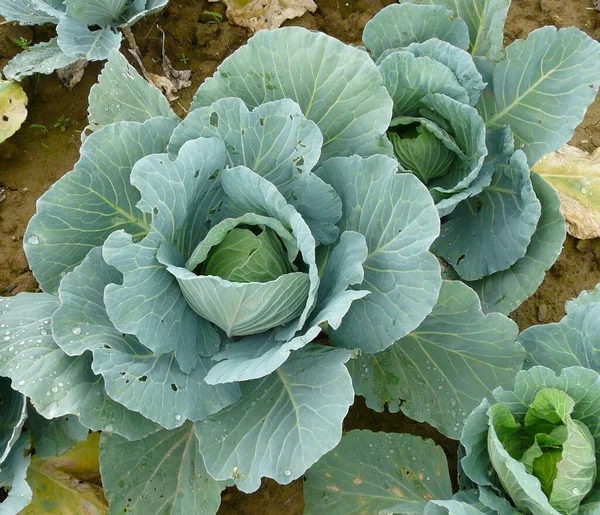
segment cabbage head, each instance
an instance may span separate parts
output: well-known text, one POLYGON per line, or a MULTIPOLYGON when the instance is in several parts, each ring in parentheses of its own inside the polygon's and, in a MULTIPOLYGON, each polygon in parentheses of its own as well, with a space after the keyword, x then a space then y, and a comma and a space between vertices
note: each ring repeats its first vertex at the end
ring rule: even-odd
POLYGON ((35 73, 48 74, 68 66, 83 58, 89 61, 94 61, 107 59, 110 51, 120 47, 122 36, 120 29, 131 26, 144 17, 162 10, 168 4, 167 0, 0 0, 0 14, 6 21, 15 21, 23 25, 40 25, 48 23, 55 24, 57 36, 48 41, 37 44, 19 54, 8 63, 2 71, 6 78, 18 81, 35 73))
MULTIPOLYGON (((90 96, 90 134, 82 144, 80 161, 40 199, 23 241, 30 266, 43 291, 4 299, 1 320, 10 332, 0 347, 0 374, 12 379, 14 388, 30 397, 40 413, 49 419, 73 413, 89 429, 102 430, 101 467, 107 496, 115 510, 154 512, 169 501, 184 513, 196 513, 199 499, 216 512, 220 489, 233 481, 242 491, 255 491, 264 476, 289 484, 341 440, 342 421, 355 397, 346 362, 361 352, 378 353, 416 328, 434 308, 441 286, 440 265, 428 249, 439 233, 439 217, 428 191, 413 174, 400 173, 395 159, 378 153, 391 113, 391 100, 369 55, 324 35, 293 27, 255 35, 248 46, 290 49, 309 48, 307 57, 315 64, 311 74, 294 83, 295 96, 251 105, 240 98, 226 97, 192 109, 183 121, 177 118, 162 95, 139 77, 120 54, 113 52, 90 96), (165 478, 158 490, 131 498, 158 475, 165 478), (306 117, 300 103, 311 102, 319 123, 306 117), (183 474, 188 487, 174 483, 183 474)), ((281 87, 271 75, 273 88, 281 87)))

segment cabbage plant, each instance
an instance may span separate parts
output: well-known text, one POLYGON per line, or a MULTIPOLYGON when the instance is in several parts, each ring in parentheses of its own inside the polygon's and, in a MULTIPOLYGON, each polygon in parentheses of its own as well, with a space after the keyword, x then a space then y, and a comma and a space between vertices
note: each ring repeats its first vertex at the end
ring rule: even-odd
POLYGON ((361 352, 380 352, 419 326, 436 304, 441 286, 440 263, 428 249, 439 233, 439 216, 427 189, 411 174, 400 173, 396 159, 380 154, 393 104, 369 55, 327 36, 296 27, 258 33, 251 41, 253 46, 305 51, 299 58, 314 62, 313 71, 288 85, 288 97, 250 105, 233 96, 194 109, 179 121, 160 92, 146 82, 114 51, 90 95, 90 134, 83 143, 78 164, 41 197, 24 237, 24 250, 43 293, 24 293, 6 299, 1 321, 9 332, 0 346, 0 374, 10 378, 15 389, 31 398, 40 415, 51 418, 74 414, 85 427, 103 432, 100 455, 103 484, 112 511, 158 512, 166 506, 178 513, 216 512, 222 487, 233 482, 243 491, 255 491, 264 476, 289 484, 340 441, 343 420, 355 396, 346 362, 361 352), (306 117, 300 105, 309 102, 318 123, 306 117))
MULTIPOLYGON (((395 156, 402 171, 413 173, 427 186, 442 218, 441 233, 432 250, 448 264, 447 279, 461 279, 478 292, 486 312, 509 313, 534 292, 558 256, 566 234, 557 196, 529 168, 543 155, 559 148, 570 139, 600 86, 600 45, 578 29, 545 27, 504 48, 503 31, 510 0, 413 0, 385 7, 368 22, 363 33, 364 48, 376 64, 393 102, 393 116, 380 143, 379 153, 395 156)), ((313 62, 303 58, 307 49, 299 45, 291 56, 284 49, 251 44, 223 61, 214 77, 201 84, 193 106, 206 106, 220 98, 235 95, 251 105, 288 96, 294 83, 312 74, 313 62)), ((306 116, 320 125, 327 139, 330 119, 309 96, 298 102, 306 116)))
POLYGON ((48 74, 68 66, 83 58, 89 61, 106 60, 111 50, 120 48, 122 36, 120 30, 131 26, 144 17, 159 11, 167 5, 167 0, 0 0, 0 15, 8 21, 15 21, 23 25, 56 24, 57 36, 46 42, 37 44, 19 54, 8 63, 2 71, 7 79, 19 81, 25 77, 37 73, 48 74))

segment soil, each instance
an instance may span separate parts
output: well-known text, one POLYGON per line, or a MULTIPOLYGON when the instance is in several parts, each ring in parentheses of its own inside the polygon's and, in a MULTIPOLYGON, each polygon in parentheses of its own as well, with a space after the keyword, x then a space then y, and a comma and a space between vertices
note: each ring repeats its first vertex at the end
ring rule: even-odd
MULTIPOLYGON (((14 294, 20 291, 35 291, 36 284, 28 269, 22 249, 22 238, 28 221, 34 212, 36 199, 61 176, 72 168, 78 157, 81 132, 86 125, 88 91, 97 79, 102 64, 93 63, 86 70, 82 81, 70 91, 65 90, 55 76, 38 76, 23 83, 29 98, 29 117, 20 131, 0 147, 0 200, 0 237, 0 294, 14 294), (61 128, 57 122, 61 117, 68 118, 67 126, 61 128), (37 124, 47 129, 35 128, 30 124, 37 124)), ((166 10, 134 26, 134 33, 149 72, 159 73, 163 29, 166 35, 166 51, 176 68, 192 70, 192 86, 180 92, 174 107, 183 114, 200 82, 213 73, 222 60, 246 41, 250 34, 246 30, 226 22, 214 23, 203 11, 217 11, 226 19, 223 5, 202 0, 172 0, 166 10)), ((539 290, 511 316, 522 329, 534 324, 558 321, 564 314, 564 302, 600 282, 600 240, 578 241, 569 236, 558 261, 549 272, 539 290)), ((513 0, 507 24, 506 41, 526 37, 531 30, 550 24, 559 27, 576 26, 600 41, 600 18, 591 0, 513 0)), ((318 0, 318 11, 287 23, 325 32, 348 43, 359 44, 363 25, 378 11, 395 0, 318 0)), ((302 481, 298 480, 284 487, 267 480, 257 493, 248 496, 229 488, 224 494, 220 515, 264 515, 275 514, 298 515, 303 512, 302 481)), ((367 409, 360 398, 346 419, 346 429, 359 428, 414 433, 437 440, 448 456, 451 468, 456 468, 456 443, 442 437, 433 429, 414 422, 399 414, 375 414, 367 409)), ((47 29, 33 29, 0 24, 0 69, 20 50, 11 40, 21 37, 38 42, 51 37, 47 29)), ((570 143, 589 151, 600 146, 600 100, 596 100, 570 143)))

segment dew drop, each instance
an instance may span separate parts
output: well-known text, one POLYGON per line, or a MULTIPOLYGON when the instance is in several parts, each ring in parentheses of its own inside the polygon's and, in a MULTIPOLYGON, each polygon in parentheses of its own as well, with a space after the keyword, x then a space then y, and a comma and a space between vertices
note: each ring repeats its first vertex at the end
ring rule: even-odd
POLYGON ((32 235, 28 237, 27 242, 32 245, 38 245, 39 243, 39 239, 37 236, 33 235, 32 235))
POLYGON ((82 331, 83 330, 79 327, 75 327, 72 329, 72 333, 75 335, 80 335, 82 331))
POLYGON ((573 488, 572 493, 577 496, 581 495, 581 492, 579 488, 573 488))
POLYGON ((22 386, 26 383, 25 382, 24 380, 20 380, 19 383, 20 386, 22 386))
POLYGON ((176 413, 175 418, 178 422, 179 421, 181 420, 181 415, 177 414, 176 413))
POLYGON ((291 472, 290 470, 286 470, 284 473, 284 474, 286 477, 290 477, 291 476, 291 472))

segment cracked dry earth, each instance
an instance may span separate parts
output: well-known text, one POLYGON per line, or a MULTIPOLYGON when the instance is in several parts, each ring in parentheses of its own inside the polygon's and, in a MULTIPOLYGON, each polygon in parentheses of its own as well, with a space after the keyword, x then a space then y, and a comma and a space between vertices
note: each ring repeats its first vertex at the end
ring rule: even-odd
MULTIPOLYGON (((35 209, 35 201, 54 182, 72 167, 77 159, 81 132, 86 125, 87 96, 101 68, 101 63, 92 63, 86 70, 82 81, 71 91, 65 90, 54 76, 36 76, 23 83, 29 98, 29 117, 18 133, 0 148, 0 295, 14 294, 20 291, 34 291, 37 285, 28 270, 22 248, 22 237, 27 223, 35 209), (53 126, 60 117, 69 118, 65 132, 53 126), (33 123, 47 126, 48 134, 28 126, 33 123)), ((247 40, 249 34, 246 30, 226 23, 210 24, 203 11, 212 10, 224 14, 224 6, 204 0, 171 0, 167 10, 134 26, 134 33, 149 72, 160 73, 160 57, 162 53, 162 29, 167 33, 166 52, 177 69, 192 69, 192 86, 180 92, 174 107, 183 114, 199 84, 212 73, 223 59, 247 40)), ((511 315, 522 329, 534 324, 558 321, 564 314, 564 301, 600 282, 600 240, 579 241, 569 237, 560 257, 537 292, 511 315)), ((507 24, 506 41, 526 37, 529 32, 543 25, 576 26, 600 41, 600 13, 594 9, 593 0, 513 0, 507 24)), ((325 32, 348 43, 359 43, 363 26, 374 14, 395 0, 317 0, 318 11, 287 23, 325 32)), ((220 515, 299 515, 303 512, 302 481, 298 480, 284 487, 267 480, 258 492, 248 496, 231 489, 224 493, 220 515)), ((444 447, 452 468, 456 466, 456 444, 440 436, 436 431, 408 419, 400 414, 376 414, 367 410, 360 398, 346 419, 346 429, 358 428, 413 433, 433 438, 444 447)), ((41 41, 51 37, 48 29, 20 27, 0 24, 0 68, 20 50, 11 41, 19 37, 41 41)), ((571 143, 587 151, 600 147, 600 99, 591 106, 571 143)))

